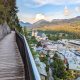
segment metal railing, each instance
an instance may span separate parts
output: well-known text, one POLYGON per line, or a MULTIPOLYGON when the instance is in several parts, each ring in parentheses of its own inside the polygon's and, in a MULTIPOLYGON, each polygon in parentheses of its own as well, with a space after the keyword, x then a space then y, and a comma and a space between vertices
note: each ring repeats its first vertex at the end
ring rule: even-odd
POLYGON ((25 37, 25 36, 22 35, 16 32, 16 40, 20 53, 24 64, 25 74, 25 80, 41 80, 40 75, 38 71, 33 57, 31 52, 27 41, 25 37))

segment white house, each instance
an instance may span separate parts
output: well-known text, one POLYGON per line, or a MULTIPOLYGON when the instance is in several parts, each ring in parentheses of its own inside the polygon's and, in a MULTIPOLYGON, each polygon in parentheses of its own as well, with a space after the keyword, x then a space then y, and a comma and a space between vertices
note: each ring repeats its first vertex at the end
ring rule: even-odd
POLYGON ((35 36, 36 37, 38 33, 37 30, 32 30, 32 36, 35 36))
POLYGON ((45 33, 38 32, 37 30, 32 30, 32 36, 35 36, 38 41, 43 40, 49 39, 48 38, 45 33))

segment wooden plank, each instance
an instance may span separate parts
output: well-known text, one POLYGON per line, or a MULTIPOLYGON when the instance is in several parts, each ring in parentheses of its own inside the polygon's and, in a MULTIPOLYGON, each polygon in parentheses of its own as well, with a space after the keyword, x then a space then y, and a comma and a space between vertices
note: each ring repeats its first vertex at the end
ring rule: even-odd
POLYGON ((18 49, 17 46, 15 39, 15 32, 11 32, 11 34, 7 35, 4 39, 0 41, 0 80, 25 80, 24 66, 22 60, 18 49))

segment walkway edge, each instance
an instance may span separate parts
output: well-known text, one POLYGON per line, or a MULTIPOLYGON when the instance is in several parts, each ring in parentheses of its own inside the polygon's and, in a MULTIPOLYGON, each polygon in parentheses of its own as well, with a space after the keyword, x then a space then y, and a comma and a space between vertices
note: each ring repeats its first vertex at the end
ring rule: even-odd
POLYGON ((40 75, 37 68, 33 57, 31 52, 27 41, 25 37, 26 36, 23 36, 25 41, 26 45, 29 55, 32 66, 35 78, 35 80, 41 80, 40 75))

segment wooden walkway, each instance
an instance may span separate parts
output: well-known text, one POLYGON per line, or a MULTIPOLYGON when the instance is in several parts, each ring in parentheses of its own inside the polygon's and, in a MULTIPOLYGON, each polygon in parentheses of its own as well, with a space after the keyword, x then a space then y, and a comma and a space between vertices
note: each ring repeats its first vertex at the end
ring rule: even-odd
POLYGON ((15 39, 15 32, 11 32, 10 34, 6 36, 3 40, 0 41, 0 80, 25 80, 25 76, 23 75, 25 75, 24 72, 24 68, 22 60, 18 49, 17 46, 15 39))

